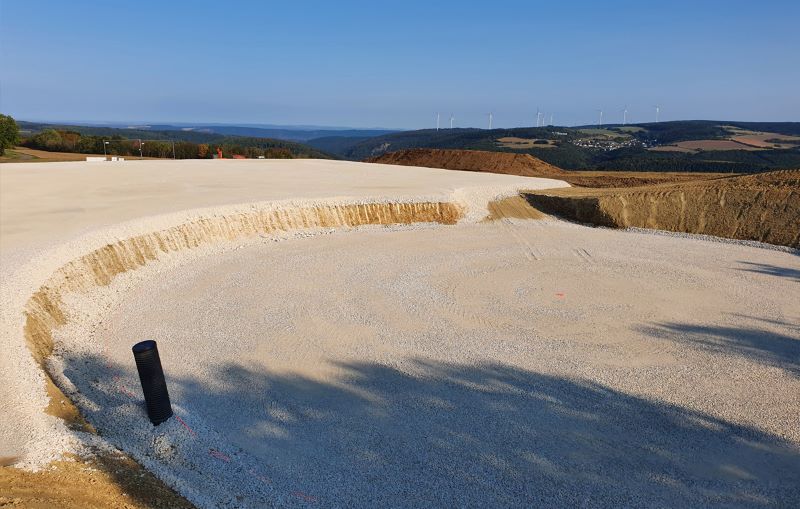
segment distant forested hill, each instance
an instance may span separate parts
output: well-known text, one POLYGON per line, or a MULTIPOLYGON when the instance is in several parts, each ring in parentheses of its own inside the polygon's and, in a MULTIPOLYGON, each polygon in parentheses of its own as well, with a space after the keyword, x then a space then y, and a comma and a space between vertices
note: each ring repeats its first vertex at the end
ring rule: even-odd
POLYGON ((166 124, 157 124, 130 126, 113 125, 109 126, 101 125, 66 124, 27 122, 20 122, 31 129, 38 130, 45 128, 66 128, 94 134, 107 135, 111 132, 123 131, 137 134, 127 136, 146 139, 143 133, 152 132, 162 133, 167 132, 173 132, 172 138, 190 141, 204 141, 203 135, 223 135, 256 138, 266 138, 280 140, 302 142, 312 139, 330 136, 345 137, 358 137, 365 138, 394 133, 398 130, 382 129, 310 128, 299 127, 295 128, 224 125, 215 125, 211 124, 190 126, 166 124))
POLYGON ((188 127, 168 125, 150 125, 149 129, 164 131, 174 131, 212 133, 236 136, 267 138, 301 142, 329 136, 352 137, 358 137, 365 138, 393 133, 397 130, 377 129, 294 129, 223 125, 202 125, 194 127, 188 127))
POLYGON ((360 160, 398 150, 412 148, 464 149, 527 153, 564 169, 624 170, 633 171, 695 171, 747 173, 775 169, 800 168, 800 122, 781 122, 677 121, 631 125, 586 126, 574 128, 552 127, 500 129, 431 129, 401 132, 368 138, 333 136, 309 140, 308 144, 347 159, 360 160))

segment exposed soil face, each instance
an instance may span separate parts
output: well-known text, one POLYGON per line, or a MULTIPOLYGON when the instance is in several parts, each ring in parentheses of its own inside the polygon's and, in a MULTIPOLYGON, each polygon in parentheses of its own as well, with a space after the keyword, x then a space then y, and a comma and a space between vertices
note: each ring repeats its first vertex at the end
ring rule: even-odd
POLYGON ((385 154, 381 156, 370 159, 366 162, 401 165, 494 173, 536 177, 548 177, 561 179, 567 172, 530 155, 496 152, 463 150, 410 149, 385 154))
POLYGON ((492 221, 511 218, 516 219, 542 219, 547 217, 545 214, 530 205, 523 196, 513 196, 502 199, 493 201, 488 204, 488 208, 489 214, 484 221, 492 221))
MULTIPOLYGON (((580 222, 609 227, 637 227, 716 236, 744 240, 752 240, 792 247, 800 247, 800 170, 787 170, 742 176, 717 174, 638 172, 587 172, 562 170, 529 155, 457 150, 414 149, 389 153, 369 161, 381 163, 545 177, 556 177, 578 187, 535 191, 526 194, 527 201, 541 212, 557 215, 580 222)), ((522 203, 507 199, 490 204, 489 220, 510 217, 536 217, 535 212, 526 212, 522 203)))
POLYGON ((798 248, 800 244, 800 233, 797 226, 800 222, 800 170, 785 170, 744 176, 620 189, 570 189, 527 192, 525 197, 538 210, 581 222, 610 227, 637 227, 716 236, 744 240, 752 240, 798 248))
POLYGON ((55 507, 67 509, 100 508, 116 507, 129 509, 148 508, 192 508, 191 504, 168 488, 159 480, 126 455, 104 453, 89 459, 76 458, 72 461, 56 461, 44 470, 33 472, 10 467, 0 467, 0 507, 47 509, 55 507))
POLYGON ((706 173, 647 172, 588 171, 570 171, 561 178, 576 187, 603 188, 615 188, 634 187, 675 182, 685 182, 718 178, 726 178, 732 176, 728 174, 706 173))

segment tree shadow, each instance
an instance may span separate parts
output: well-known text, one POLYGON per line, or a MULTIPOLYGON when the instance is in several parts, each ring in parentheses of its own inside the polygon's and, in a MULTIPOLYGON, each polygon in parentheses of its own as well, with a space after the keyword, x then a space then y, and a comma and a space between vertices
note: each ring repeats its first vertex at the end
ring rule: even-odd
POLYGON ((770 275, 789 279, 791 280, 800 282, 800 270, 792 268, 754 262, 745 262, 738 262, 746 267, 739 270, 750 272, 770 275))
MULTIPOLYGON (((768 330, 750 327, 715 326, 668 322, 644 327, 637 327, 637 331, 659 338, 667 338, 674 341, 702 348, 715 353, 735 355, 758 362, 765 365, 780 368, 796 376, 800 376, 800 339, 768 330)), ((775 321, 771 323, 781 324, 775 321)))
POLYGON ((619 392, 596 383, 551 376, 501 364, 464 365, 409 358, 398 367, 367 363, 338 364, 339 374, 328 380, 269 372, 261 366, 222 365, 206 379, 173 377, 165 365, 174 407, 190 429, 173 418, 154 429, 145 416, 134 366, 111 366, 95 356, 65 357, 65 373, 79 387, 82 412, 113 443, 125 443, 129 452, 151 469, 168 465, 166 480, 172 485, 182 485, 189 500, 239 506, 284 505, 430 507, 474 506, 539 507, 789 506, 800 497, 800 449, 776 436, 687 409, 619 392), (126 383, 135 398, 113 388, 126 383), (105 380, 114 371, 123 375, 114 383, 105 380), (144 439, 131 442, 130 436, 139 434, 144 439))

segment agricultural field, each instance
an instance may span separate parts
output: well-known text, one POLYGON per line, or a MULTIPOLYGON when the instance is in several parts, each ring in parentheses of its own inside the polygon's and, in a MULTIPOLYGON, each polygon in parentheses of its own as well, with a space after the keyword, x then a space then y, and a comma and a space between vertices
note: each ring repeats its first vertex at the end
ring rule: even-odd
POLYGON ((794 149, 800 147, 800 136, 794 136, 771 132, 764 132, 752 131, 731 126, 721 126, 731 135, 725 138, 682 141, 672 144, 652 147, 648 150, 655 152, 672 152, 695 153, 706 151, 720 151, 741 150, 748 151, 794 149))
POLYGON ((774 133, 754 133, 734 136, 730 139, 736 142, 751 146, 761 148, 789 149, 798 147, 800 144, 800 136, 787 136, 774 133))
POLYGON ((679 142, 673 145, 667 145, 650 148, 651 151, 671 151, 693 153, 704 151, 714 151, 743 150, 750 151, 761 150, 761 148, 748 145, 731 140, 695 140, 679 142))
POLYGON ((16 148, 6 150, 5 156, 0 156, 0 163, 37 162, 81 161, 85 161, 86 155, 98 155, 96 154, 83 154, 64 152, 54 152, 32 149, 25 147, 14 147, 16 148))
MULTIPOLYGON (((67 152, 59 152, 40 150, 23 147, 16 147, 13 149, 7 150, 5 156, 0 157, 0 163, 50 162, 86 161, 86 157, 103 157, 105 154, 90 154, 67 152)), ((141 158, 137 156, 127 156, 127 159, 148 159, 148 160, 161 159, 154 157, 147 157, 141 158)))
POLYGON ((530 138, 508 137, 497 138, 497 144, 499 147, 517 150, 521 149, 540 148, 547 148, 556 147, 556 141, 540 138, 530 138))

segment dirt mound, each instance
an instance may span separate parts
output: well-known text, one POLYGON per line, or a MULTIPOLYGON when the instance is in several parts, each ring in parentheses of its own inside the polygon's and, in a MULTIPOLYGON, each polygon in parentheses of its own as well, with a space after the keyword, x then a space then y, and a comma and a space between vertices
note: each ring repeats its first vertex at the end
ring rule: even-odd
POLYGON ((623 189, 569 189, 539 191, 526 193, 527 200, 539 210, 585 223, 614 227, 637 227, 707 235, 744 240, 753 240, 800 249, 800 170, 784 170, 772 172, 718 179, 656 185, 623 189))
POLYGON ((560 178, 568 173, 531 155, 496 152, 465 150, 420 149, 409 149, 389 153, 368 160, 366 162, 411 166, 485 172, 523 176, 560 178))
POLYGON ((729 174, 659 172, 587 171, 566 171, 527 154, 467 150, 443 149, 408 149, 389 153, 366 160, 366 162, 411 166, 495 173, 534 177, 555 178, 565 181, 574 186, 599 188, 616 187, 629 187, 663 183, 705 179, 731 175, 729 174))

